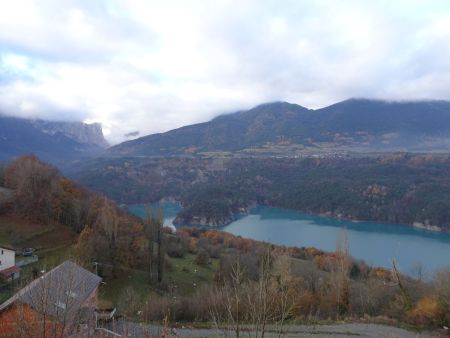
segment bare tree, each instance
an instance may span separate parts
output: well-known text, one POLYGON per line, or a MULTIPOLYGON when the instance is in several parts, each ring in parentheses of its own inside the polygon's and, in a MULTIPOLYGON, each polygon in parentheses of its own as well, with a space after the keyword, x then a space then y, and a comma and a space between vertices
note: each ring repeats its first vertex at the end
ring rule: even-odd
POLYGON ((278 274, 274 274, 274 258, 269 246, 259 259, 259 269, 256 280, 249 279, 242 265, 240 256, 236 256, 230 268, 229 276, 225 276, 223 284, 217 287, 212 297, 212 305, 210 311, 210 316, 216 328, 222 330, 223 335, 228 336, 232 331, 236 337, 242 336, 242 326, 245 322, 250 329, 247 333, 248 336, 265 338, 269 323, 276 323, 279 336, 282 337, 285 320, 292 314, 295 303, 288 261, 284 261, 279 270, 278 274))
POLYGON ((234 266, 232 266, 231 281, 229 285, 230 297, 226 305, 227 312, 230 319, 233 325, 237 338, 241 337, 240 336, 241 330, 241 324, 242 320, 241 315, 242 291, 242 287, 244 282, 244 271, 240 263, 239 255, 237 258, 234 266))
POLYGON ((448 269, 443 269, 439 270, 436 274, 435 281, 436 289, 441 309, 444 314, 443 323, 446 327, 450 327, 450 268, 446 268, 448 269))
POLYGON ((414 264, 412 268, 412 276, 414 276, 418 282, 424 281, 423 280, 426 275, 426 270, 422 263, 418 262, 414 264))
POLYGON ((291 316, 295 306, 295 302, 294 298, 300 298, 301 296, 297 292, 293 290, 293 285, 291 268, 290 259, 287 257, 281 257, 278 259, 279 265, 279 273, 276 277, 275 283, 276 291, 276 295, 278 299, 278 307, 279 311, 277 320, 278 334, 279 338, 283 335, 283 331, 284 325, 286 320, 291 316))
POLYGON ((246 290, 246 299, 249 309, 249 317, 253 333, 255 337, 264 337, 266 333, 267 322, 274 320, 275 308, 273 293, 274 290, 271 288, 272 276, 271 271, 273 259, 270 248, 269 246, 260 259, 258 280, 254 283, 248 283, 246 290))
POLYGON ((335 255, 335 261, 331 270, 331 279, 335 294, 336 312, 338 316, 345 314, 350 310, 350 281, 349 277, 351 260, 349 255, 348 238, 346 229, 343 229, 338 240, 335 255))
POLYGON ((118 236, 120 220, 120 216, 118 212, 112 203, 105 198, 99 210, 96 222, 96 226, 104 233, 107 241, 106 254, 107 258, 111 265, 112 269, 112 274, 115 279, 118 274, 119 261, 118 244, 118 236))
POLYGON ((217 287, 215 293, 218 297, 214 297, 210 311, 210 316, 216 328, 223 331, 224 336, 228 336, 229 331, 233 331, 238 338, 241 336, 241 326, 244 319, 242 316, 243 310, 244 294, 245 272, 241 264, 239 256, 236 256, 234 261, 231 267, 230 278, 224 279, 223 284, 217 287))
POLYGON ((228 309, 225 304, 228 303, 229 295, 230 293, 228 288, 224 284, 223 286, 215 288, 213 293, 210 296, 210 300, 209 315, 211 320, 213 324, 216 329, 222 332, 222 337, 228 337, 232 327, 232 321, 230 318, 228 309))
POLYGON ((399 288, 402 301, 403 304, 402 304, 405 310, 408 310, 412 308, 412 303, 410 295, 406 287, 403 282, 403 279, 397 268, 395 261, 395 260, 392 261, 393 267, 392 272, 394 281, 399 288))
POLYGON ((157 280, 159 284, 162 282, 164 269, 164 262, 163 239, 163 213, 161 209, 159 209, 156 214, 149 206, 146 210, 146 215, 144 221, 144 229, 148 244, 149 273, 150 284, 153 282, 154 259, 154 245, 156 242, 157 248, 156 258, 157 276, 157 280))

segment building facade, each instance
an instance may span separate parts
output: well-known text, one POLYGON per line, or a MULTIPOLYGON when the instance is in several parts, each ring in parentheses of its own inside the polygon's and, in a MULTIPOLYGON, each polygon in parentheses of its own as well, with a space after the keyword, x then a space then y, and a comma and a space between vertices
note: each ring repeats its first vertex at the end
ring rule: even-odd
POLYGON ((17 279, 20 273, 20 269, 16 266, 15 261, 15 250, 11 248, 7 247, 0 247, 0 278, 7 281, 17 279))

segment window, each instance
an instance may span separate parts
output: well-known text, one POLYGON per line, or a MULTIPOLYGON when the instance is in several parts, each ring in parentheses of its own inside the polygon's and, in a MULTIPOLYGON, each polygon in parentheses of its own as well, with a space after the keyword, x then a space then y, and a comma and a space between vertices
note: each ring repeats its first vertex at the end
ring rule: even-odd
POLYGON ((63 302, 59 301, 55 303, 56 306, 64 310, 66 309, 66 304, 63 302))
POLYGON ((72 298, 76 298, 77 297, 77 293, 73 291, 67 290, 65 293, 66 295, 72 298))

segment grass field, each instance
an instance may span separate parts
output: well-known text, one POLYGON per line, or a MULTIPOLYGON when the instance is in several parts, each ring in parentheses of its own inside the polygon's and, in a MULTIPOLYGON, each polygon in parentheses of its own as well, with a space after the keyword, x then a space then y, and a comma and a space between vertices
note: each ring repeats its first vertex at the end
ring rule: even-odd
POLYGON ((1 215, 0 218, 0 245, 6 245, 18 248, 33 247, 39 249, 51 249, 60 246, 74 243, 77 235, 68 227, 57 225, 46 225, 38 224, 21 219, 15 216, 6 215, 8 216, 1 215))
MULTIPOLYGON (((8 299, 16 291, 28 283, 31 279, 33 269, 40 271, 44 270, 47 271, 63 261, 73 256, 73 245, 76 239, 76 235, 70 228, 62 226, 44 225, 38 224, 24 220, 14 216, 9 216, 2 215, 0 218, 0 246, 5 245, 19 249, 31 247, 36 249, 35 253, 39 258, 38 262, 22 267, 20 277, 13 285, 0 283, 0 303, 8 299)), ((17 261, 21 257, 16 257, 17 261)))
MULTIPOLYGON (((199 266, 195 261, 195 255, 189 254, 182 258, 170 258, 171 269, 165 271, 164 279, 163 280, 169 290, 175 295, 188 295, 194 292, 204 284, 212 282, 214 274, 218 267, 219 263, 219 259, 211 259, 209 263, 205 266, 199 266)), ((149 285, 149 275, 147 271, 135 269, 121 271, 118 278, 107 280, 100 290, 100 301, 103 306, 108 307, 117 305, 120 298, 125 290, 130 288, 137 294, 139 299, 144 303, 152 294, 156 295, 162 292, 149 285)))
POLYGON ((188 254, 183 258, 172 258, 171 260, 173 264, 172 271, 168 272, 166 278, 167 283, 173 284, 180 295, 187 295, 192 293, 204 283, 211 283, 214 273, 218 269, 219 263, 219 259, 210 259, 210 263, 205 266, 201 266, 195 263, 195 255, 188 254))
MULTIPOLYGON (((37 249, 35 253, 39 258, 38 262, 22 267, 20 279, 14 282, 14 289, 0 286, 0 303, 7 299, 16 291, 28 283, 32 278, 33 270, 42 271, 48 271, 68 258, 76 260, 74 252, 74 246, 77 234, 72 231, 67 227, 35 224, 12 216, 0 216, 0 245, 12 246, 18 249, 30 247, 37 249)), ((163 281, 167 288, 173 295, 188 295, 194 292, 205 283, 211 283, 215 272, 220 264, 218 259, 210 259, 209 263, 203 266, 198 265, 195 261, 196 255, 188 254, 181 258, 169 258, 169 268, 165 269, 163 281)), ((108 307, 117 305, 120 298, 126 291, 132 290, 143 303, 153 295, 162 293, 150 285, 148 272, 143 269, 121 270, 117 278, 105 280, 100 289, 99 298, 101 306, 108 307)), ((19 260, 20 256, 15 258, 19 260)))

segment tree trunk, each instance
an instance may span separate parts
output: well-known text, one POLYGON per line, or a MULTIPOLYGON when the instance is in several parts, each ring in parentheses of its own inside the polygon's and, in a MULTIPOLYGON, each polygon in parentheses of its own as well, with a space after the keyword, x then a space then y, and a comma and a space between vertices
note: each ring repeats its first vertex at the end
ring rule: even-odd
POLYGON ((158 252, 158 268, 157 275, 158 283, 159 285, 162 281, 163 276, 163 272, 164 258, 162 252, 162 225, 160 224, 158 224, 157 236, 158 252))

